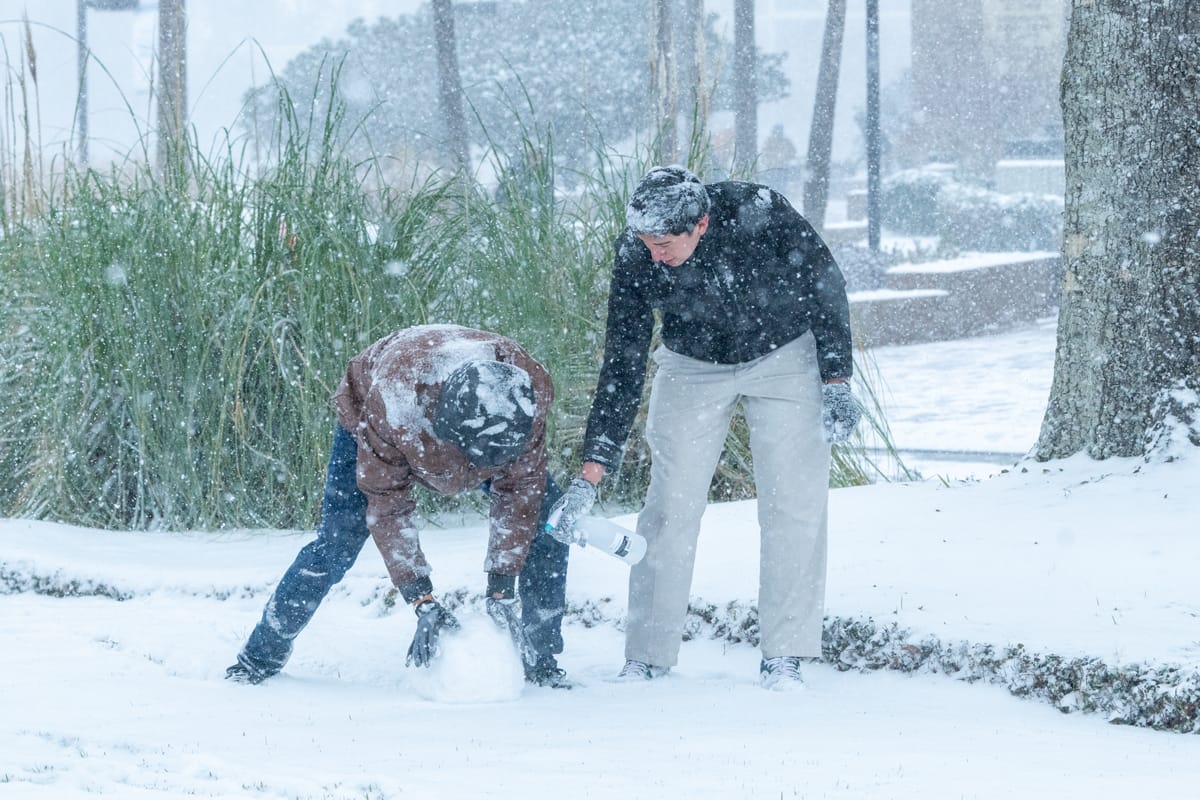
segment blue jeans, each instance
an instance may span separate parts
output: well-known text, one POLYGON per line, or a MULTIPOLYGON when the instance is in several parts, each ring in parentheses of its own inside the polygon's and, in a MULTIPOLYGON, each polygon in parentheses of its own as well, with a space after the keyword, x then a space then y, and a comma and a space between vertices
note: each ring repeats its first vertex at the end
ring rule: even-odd
MULTIPOLYGON (((315 540, 303 547, 276 587, 238 659, 243 665, 260 674, 271 675, 280 671, 291 655, 293 639, 303 630, 330 589, 343 578, 370 537, 366 521, 367 500, 356 484, 357 446, 352 436, 339 425, 336 430, 329 462, 320 523, 315 540)), ((535 536, 524 569, 517 582, 522 608, 522 621, 534 647, 542 654, 561 654, 563 647, 561 629, 565 606, 565 590, 569 548, 542 531, 550 508, 563 493, 548 474, 546 491, 535 536)))

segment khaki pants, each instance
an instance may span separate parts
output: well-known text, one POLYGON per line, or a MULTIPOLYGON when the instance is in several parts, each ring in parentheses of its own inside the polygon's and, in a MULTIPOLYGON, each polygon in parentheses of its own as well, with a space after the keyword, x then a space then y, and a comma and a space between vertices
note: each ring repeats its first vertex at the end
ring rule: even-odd
POLYGON ((631 570, 625 657, 660 666, 674 666, 677 662, 689 596, 701 518, 707 503, 707 492, 737 404, 741 404, 749 429, 761 535, 758 603, 762 656, 820 656, 827 554, 827 509, 830 448, 823 438, 820 420, 822 393, 813 337, 810 332, 770 354, 745 364, 721 365, 694 360, 661 347, 654 355, 658 367, 651 391, 646 437, 652 453, 651 482, 636 530, 648 540, 647 556, 631 570))

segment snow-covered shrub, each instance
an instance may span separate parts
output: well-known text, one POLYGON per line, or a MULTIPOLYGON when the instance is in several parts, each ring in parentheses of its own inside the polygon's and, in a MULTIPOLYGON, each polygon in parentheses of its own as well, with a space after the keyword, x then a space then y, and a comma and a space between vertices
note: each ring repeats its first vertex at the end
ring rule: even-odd
POLYGON ((881 202, 884 225, 897 233, 941 237, 943 246, 961 250, 1006 251, 1058 250, 1060 246, 1063 224, 1064 198, 1051 195, 1003 194, 981 187, 958 182, 944 171, 931 169, 912 169, 895 173, 884 180, 881 202))
POLYGON ((909 169, 892 174, 882 181, 882 195, 880 199, 883 226, 900 233, 927 236, 939 235, 941 231, 938 198, 943 188, 951 182, 951 178, 940 170, 922 169, 909 169))
POLYGON ((1003 685, 1014 695, 1044 701, 1065 712, 1080 711, 1103 714, 1112 722, 1187 733, 1200 732, 1200 671, 1172 665, 1129 664, 1111 665, 1099 659, 1032 652, 1020 644, 999 646, 988 643, 944 642, 930 635, 914 643, 911 633, 894 624, 881 625, 868 618, 826 618, 822 657, 840 669, 889 669, 941 673, 971 682, 980 681, 1003 685))
POLYGON ((864 245, 850 244, 831 248, 836 261, 846 281, 848 291, 852 292, 873 290, 884 286, 884 277, 887 271, 892 265, 892 258, 887 252, 873 251, 864 245))
MULTIPOLYGON (((941 674, 969 682, 981 682, 1001 685, 1014 695, 1049 703, 1065 713, 1076 711, 1101 714, 1111 722, 1185 733, 1200 733, 1200 669, 1140 663, 1112 665, 1098 658, 1032 652, 1021 644, 999 644, 959 641, 946 642, 931 634, 919 638, 896 623, 881 623, 869 617, 826 617, 823 631, 822 660, 841 670, 890 670, 941 674)), ((694 597, 687 611, 685 639, 710 638, 728 642, 759 646, 758 616, 755 604, 735 601, 718 606, 694 597)))
POLYGON ((1060 248, 1063 224, 1063 199, 1055 196, 1024 194, 1007 195, 988 190, 949 182, 938 195, 938 215, 943 243, 965 250, 996 251, 1055 251, 1060 248))

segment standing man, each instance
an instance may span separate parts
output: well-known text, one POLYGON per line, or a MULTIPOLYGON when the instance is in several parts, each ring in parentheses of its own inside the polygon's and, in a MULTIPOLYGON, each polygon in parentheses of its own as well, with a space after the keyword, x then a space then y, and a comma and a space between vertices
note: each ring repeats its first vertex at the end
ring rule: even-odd
POLYGON ((450 325, 430 325, 404 329, 376 342, 351 360, 333 400, 338 420, 328 470, 320 524, 315 540, 304 547, 281 579, 252 634, 225 677, 254 685, 280 672, 292 652, 292 641, 309 621, 325 596, 353 564, 369 535, 375 540, 393 583, 419 619, 406 663, 426 667, 437 654, 440 632, 457 628, 457 619, 434 598, 431 570, 421 549, 415 516, 414 485, 447 495, 482 487, 490 496, 489 540, 484 565, 488 615, 511 634, 524 662, 526 681, 543 686, 571 688, 554 655, 561 652, 568 546, 541 532, 547 511, 562 493, 548 476, 545 449, 546 421, 554 393, 548 372, 515 342, 496 334, 450 325), (516 608, 518 576, 521 610, 516 608))
POLYGON ((666 674, 677 662, 688 601, 701 518, 732 414, 740 403, 748 424, 761 531, 759 606, 763 685, 781 689, 802 686, 801 658, 820 656, 826 565, 826 516, 831 442, 846 441, 861 415, 848 383, 852 373, 852 345, 844 280, 826 245, 784 196, 762 185, 729 181, 706 186, 687 169, 673 166, 653 168, 639 183, 627 208, 627 228, 616 241, 603 362, 585 436, 582 470, 552 511, 553 533, 564 541, 576 541, 575 522, 592 508, 601 476, 618 466, 642 393, 656 309, 662 313, 662 345, 653 354, 656 366, 645 433, 653 457, 648 492, 636 529, 648 540, 648 554, 630 575, 624 679, 651 679, 666 674))

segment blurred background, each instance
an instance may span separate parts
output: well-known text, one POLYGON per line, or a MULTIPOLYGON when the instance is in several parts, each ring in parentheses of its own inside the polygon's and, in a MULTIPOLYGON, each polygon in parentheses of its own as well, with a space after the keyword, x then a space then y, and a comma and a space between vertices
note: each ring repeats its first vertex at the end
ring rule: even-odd
MULTIPOLYGON (((1061 125, 1057 96, 1068 9, 1068 0, 888 0, 878 4, 880 109, 885 165, 891 170, 929 163, 954 164, 974 177, 1014 188, 1054 188, 1053 178, 1004 161, 1061 155, 1061 125)), ((201 147, 222 141, 225 131, 248 130, 252 91, 269 83, 273 74, 285 75, 295 88, 312 91, 321 54, 352 53, 345 68, 360 80, 363 103, 379 102, 418 118, 397 124, 396 148, 437 134, 430 105, 437 83, 429 3, 418 0, 204 0, 170 0, 186 18, 186 117, 201 147)), ((154 58, 160 49, 160 4, 154 0, 0 0, 0 56, 9 75, 20 74, 31 53, 36 60, 37 118, 28 120, 43 151, 58 153, 78 151, 80 19, 85 24, 88 153, 95 164, 122 158, 155 127, 154 87, 163 80, 154 58)), ((603 95, 627 97, 630 90, 648 91, 648 51, 654 35, 653 1, 590 3, 580 0, 454 0, 459 60, 467 100, 489 92, 513 70, 541 113, 542 97, 570 97, 556 82, 574 83, 576 104, 611 113, 603 95), (565 60, 562 51, 615 43, 607 52, 565 60), (580 38, 580 21, 612 29, 580 38), (556 75, 579 64, 593 64, 591 72, 556 75)), ((759 49, 757 115, 758 167, 795 195, 803 179, 826 22, 833 5, 825 0, 758 0, 753 3, 755 43, 759 49)), ((838 188, 830 194, 833 213, 866 163, 865 123, 867 74, 866 1, 843 0, 844 16, 831 154, 838 188)), ((712 76, 732 67, 735 32, 734 0, 667 2, 675 33, 672 44, 680 84, 687 79, 682 63, 692 49, 684 27, 688 12, 708 17, 707 127, 717 149, 733 147, 734 123, 729 81, 712 76)), ((691 116, 688 87, 680 85, 680 118, 691 116)), ((615 133, 633 135, 632 125, 615 133)))

